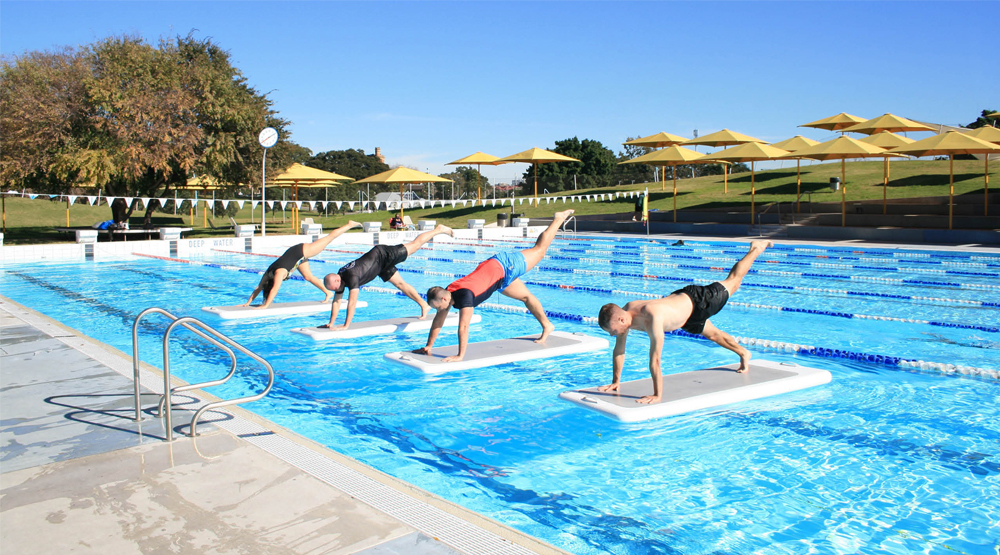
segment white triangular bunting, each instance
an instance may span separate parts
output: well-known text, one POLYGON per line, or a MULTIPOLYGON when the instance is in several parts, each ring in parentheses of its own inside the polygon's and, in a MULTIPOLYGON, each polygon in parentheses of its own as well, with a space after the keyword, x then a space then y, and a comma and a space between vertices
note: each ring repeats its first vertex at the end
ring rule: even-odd
POLYGON ((228 200, 222 200, 220 201, 223 209, 227 209, 230 201, 228 200))
POLYGON ((348 203, 349 209, 353 211, 356 203, 355 201, 349 201, 348 203))
POLYGON ((237 204, 239 209, 242 210, 244 206, 245 202, 244 200, 237 200, 235 201, 237 204))
POLYGON ((252 200, 251 203, 251 210, 255 210, 260 203, 262 201, 252 200))
POLYGON ((334 201, 335 207, 339 210, 341 207, 343 203, 343 201, 334 201))
POLYGON ((150 199, 149 197, 140 197, 140 199, 144 207, 148 207, 150 199))
POLYGON ((273 210, 274 209, 274 205, 276 201, 265 201, 266 207, 273 210))
POLYGON ((95 196, 89 196, 85 197, 87 198, 89 205, 93 206, 95 203, 97 199, 97 197, 95 196))

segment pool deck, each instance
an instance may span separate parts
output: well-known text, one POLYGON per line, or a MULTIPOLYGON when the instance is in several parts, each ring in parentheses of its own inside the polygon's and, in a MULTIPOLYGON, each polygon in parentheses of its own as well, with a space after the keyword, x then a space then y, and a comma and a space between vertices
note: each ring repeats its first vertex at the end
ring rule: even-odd
MULTIPOLYGON (((154 392, 144 389, 145 420, 134 422, 130 357, 14 302, 0 296, 0 541, 4 553, 137 553, 443 555, 565 553, 553 547, 349 459, 236 407, 209 414, 196 439, 177 433, 186 430, 191 411, 174 411, 175 441, 166 443, 160 419, 153 417, 154 392)), ((180 401, 192 407, 213 397, 199 393, 197 398, 183 393, 180 401)), ((145 366, 143 384, 156 384, 156 370, 145 366)))

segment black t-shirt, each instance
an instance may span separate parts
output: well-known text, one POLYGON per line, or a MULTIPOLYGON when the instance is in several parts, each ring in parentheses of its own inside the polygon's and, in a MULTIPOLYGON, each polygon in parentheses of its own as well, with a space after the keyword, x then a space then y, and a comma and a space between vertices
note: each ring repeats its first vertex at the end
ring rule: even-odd
POLYGON ((377 245, 364 255, 340 268, 338 272, 341 278, 341 287, 337 292, 341 292, 345 289, 356 289, 379 277, 384 281, 391 279, 396 272, 396 265, 404 261, 408 254, 404 245, 377 245))

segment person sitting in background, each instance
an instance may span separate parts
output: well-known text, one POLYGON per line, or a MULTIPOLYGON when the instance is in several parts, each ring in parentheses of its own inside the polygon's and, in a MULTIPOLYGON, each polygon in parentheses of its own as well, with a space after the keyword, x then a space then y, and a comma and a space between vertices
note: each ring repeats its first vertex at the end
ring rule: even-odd
POLYGON ((403 219, 401 215, 395 214, 391 219, 389 223, 390 229, 399 230, 404 227, 403 223, 403 219))

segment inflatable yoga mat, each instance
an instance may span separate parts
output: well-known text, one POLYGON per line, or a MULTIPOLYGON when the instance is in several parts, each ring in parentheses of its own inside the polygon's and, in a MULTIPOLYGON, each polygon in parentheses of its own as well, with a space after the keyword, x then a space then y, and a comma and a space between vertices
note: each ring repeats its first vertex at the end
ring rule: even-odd
POLYGON ((662 400, 654 404, 640 404, 635 401, 653 393, 652 378, 622 382, 618 392, 599 392, 597 387, 563 392, 560 398, 624 422, 635 422, 684 413, 696 410, 777 395, 828 383, 833 378, 828 371, 786 363, 761 360, 751 362, 748 373, 734 372, 740 365, 734 364, 662 376, 662 400))
POLYGON ((609 346, 608 340, 583 334, 554 331, 549 336, 544 344, 535 343, 536 335, 468 344, 463 361, 444 363, 441 359, 457 354, 458 345, 434 348, 431 355, 423 355, 410 352, 395 352, 384 354, 385 358, 420 370, 426 373, 436 373, 485 367, 506 363, 538 359, 604 349, 609 346))
MULTIPOLYGON (((415 317, 405 317, 379 320, 363 321, 354 321, 348 330, 336 330, 332 331, 326 328, 308 327, 294 328, 290 331, 308 336, 317 341, 336 339, 346 339, 376 335, 382 335, 415 331, 429 330, 433 320, 433 314, 429 314, 426 319, 420 320, 415 317)), ((450 313, 445 322, 443 327, 457 327, 459 322, 459 313, 450 313)), ((474 314, 470 323, 477 323, 481 321, 481 315, 474 314)))
MULTIPOLYGON (((302 315, 326 312, 330 312, 332 302, 306 301, 301 302, 273 303, 267 309, 256 309, 252 307, 236 306, 203 307, 202 310, 224 319, 246 319, 276 316, 302 315)), ((355 308, 362 308, 368 306, 366 301, 358 301, 355 308)), ((342 298, 340 306, 342 310, 347 308, 347 300, 342 298)))

